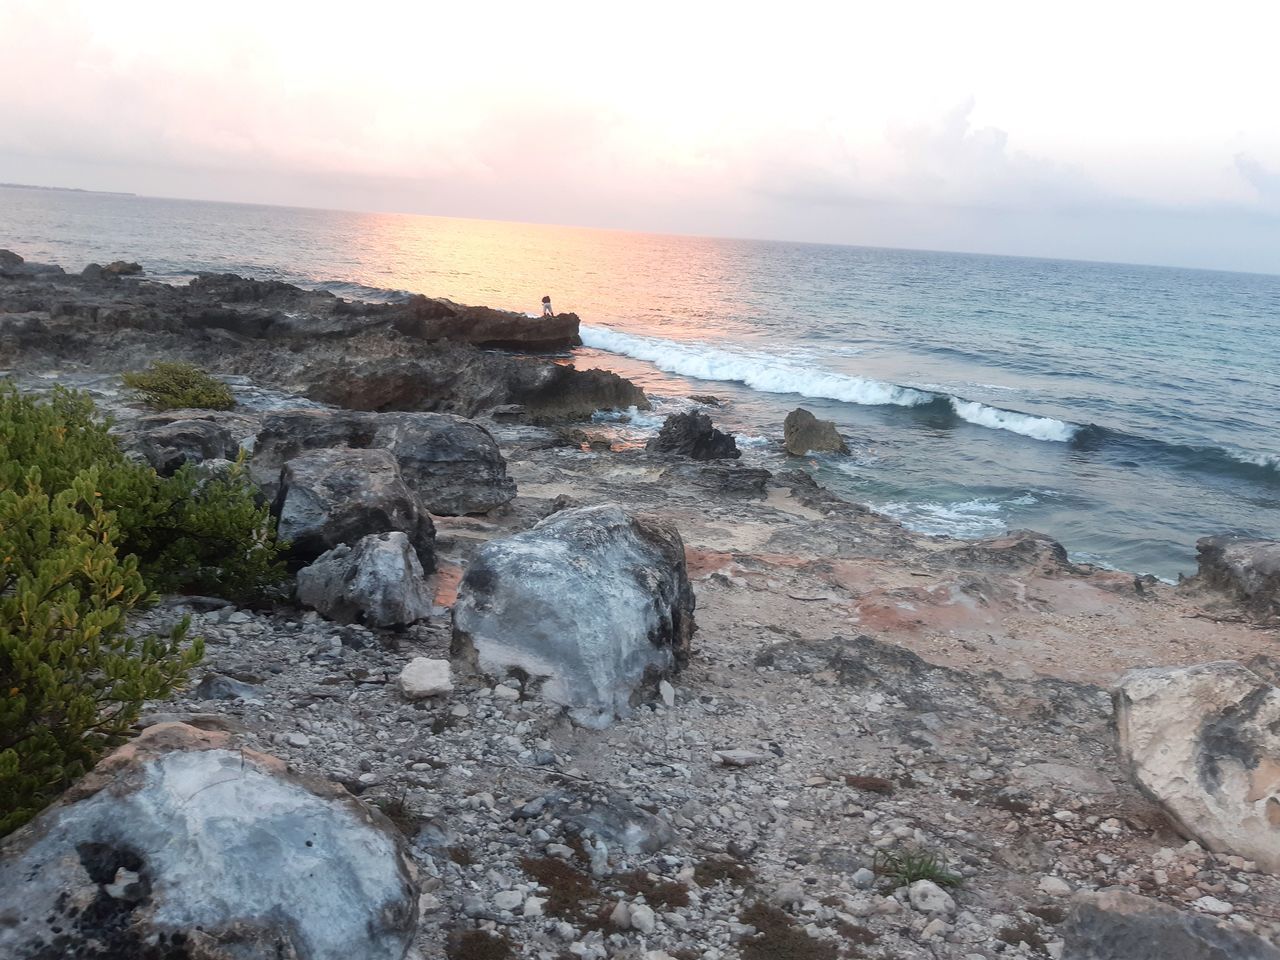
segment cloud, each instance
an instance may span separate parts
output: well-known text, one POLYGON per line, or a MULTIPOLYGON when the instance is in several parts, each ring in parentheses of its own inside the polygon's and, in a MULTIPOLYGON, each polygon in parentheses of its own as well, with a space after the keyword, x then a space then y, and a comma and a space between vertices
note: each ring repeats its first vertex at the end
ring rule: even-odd
POLYGON ((1266 207, 1280 211, 1280 171, 1273 170, 1248 154, 1241 152, 1234 156, 1235 168, 1240 175, 1252 188, 1260 202, 1266 207))

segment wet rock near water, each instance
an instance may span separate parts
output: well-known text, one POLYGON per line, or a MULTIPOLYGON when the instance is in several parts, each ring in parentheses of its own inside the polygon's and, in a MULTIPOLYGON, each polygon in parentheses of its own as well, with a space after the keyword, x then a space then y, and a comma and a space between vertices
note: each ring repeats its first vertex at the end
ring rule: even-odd
POLYGON ((1229 535, 1220 535, 1197 540, 1198 572, 1188 585, 1204 587, 1219 592, 1236 601, 1251 615, 1265 619, 1280 619, 1280 542, 1229 535))
POLYGON ((658 435, 647 442, 646 448, 651 451, 679 455, 697 460, 736 459, 741 455, 733 436, 722 432, 713 427, 710 417, 704 413, 696 412, 673 414, 666 419, 658 435))
POLYGON ((797 456, 802 456, 811 452, 832 453, 846 455, 850 452, 848 446, 838 432, 834 423, 817 419, 811 412, 803 408, 798 408, 787 415, 784 422, 784 446, 788 453, 797 456))

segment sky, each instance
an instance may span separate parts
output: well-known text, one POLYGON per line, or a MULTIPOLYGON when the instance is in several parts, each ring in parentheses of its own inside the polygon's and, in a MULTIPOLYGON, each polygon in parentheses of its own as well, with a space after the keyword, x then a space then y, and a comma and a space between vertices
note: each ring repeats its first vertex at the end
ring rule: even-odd
POLYGON ((306 0, 222 0, 218 3, 0 1, 0 181, 127 191, 151 195, 568 224, 685 233, 1049 256, 1280 272, 1280 59, 1280 2, 1214 2, 838 2, 456 3, 306 0))

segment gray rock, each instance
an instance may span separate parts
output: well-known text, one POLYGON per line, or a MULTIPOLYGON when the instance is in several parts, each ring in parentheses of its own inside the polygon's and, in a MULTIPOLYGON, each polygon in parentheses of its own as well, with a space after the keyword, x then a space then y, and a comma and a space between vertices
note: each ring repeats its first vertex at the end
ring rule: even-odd
POLYGON ((654 853, 670 845, 677 838, 674 829, 665 818, 643 809, 627 798, 619 795, 608 795, 594 799, 585 799, 571 795, 555 794, 547 798, 547 808, 574 832, 598 838, 629 854, 654 853))
POLYGON ((291 774, 279 760, 239 747, 228 734, 202 731, 179 723, 153 726, 100 765, 34 821, 7 837, 0 849, 0 955, 10 960, 42 960, 54 957, 122 957, 199 956, 208 960, 245 960, 262 957, 305 957, 309 960, 403 960, 416 929, 418 892, 402 842, 388 821, 330 782, 291 774))
POLYGON ((741 456, 734 437, 715 429, 708 414, 696 411, 668 416, 657 436, 648 441, 645 448, 651 451, 677 454, 698 460, 735 459, 741 456))
POLYGON ((810 452, 849 454, 849 448, 838 432, 833 422, 818 419, 809 411, 803 408, 797 408, 787 415, 784 422, 784 445, 788 453, 800 457, 810 452))
POLYGON ((210 672, 204 676, 195 689, 194 694, 197 699, 209 700, 220 699, 243 699, 250 700, 260 698, 261 688, 256 685, 243 682, 233 678, 210 672))
POLYGON ((290 555, 295 562, 304 563, 341 544, 352 546, 370 534, 398 531, 407 535, 425 570, 434 569, 434 527, 424 504, 402 479, 395 459, 387 449, 314 449, 287 461, 281 473, 276 505, 279 538, 290 543, 290 555))
POLYGON ((451 692, 453 688, 450 662, 446 660, 415 657, 403 669, 398 679, 400 689, 407 699, 416 700, 451 692))
POLYGON ((463 577, 454 609, 454 654, 464 664, 491 675, 523 674, 543 698, 566 707, 577 722, 596 727, 608 725, 617 715, 626 715, 643 685, 654 684, 686 661, 694 628, 694 595, 687 576, 682 539, 672 525, 656 519, 632 517, 617 505, 607 504, 557 512, 522 534, 483 545, 463 577))
POLYGON ((1215 919, 1184 912, 1150 899, 1119 889, 1110 889, 1095 893, 1082 893, 1073 898, 1073 908, 1063 929, 1064 945, 1062 960, 1225 960, 1280 960, 1280 950, 1255 935, 1221 925, 1215 919))
POLYGON ((1115 694, 1116 720, 1121 755, 1127 760, 1132 777, 1141 789, 1160 803, 1179 828, 1213 851, 1233 853, 1257 861, 1261 868, 1280 874, 1280 689, 1238 663, 1222 661, 1188 667, 1131 671, 1122 677, 1115 694))
POLYGON ((139 454, 161 475, 170 476, 185 464, 198 464, 208 460, 235 460, 240 446, 226 427, 214 421, 202 419, 184 419, 148 428, 130 435, 126 440, 126 446, 139 454))
POLYGON ((955 900, 944 890, 931 880, 923 879, 911 884, 908 889, 908 897, 912 908, 922 913, 937 914, 949 914, 954 912, 956 908, 955 900))
POLYGON ((1229 535, 1201 538, 1197 543, 1198 571, 1193 581, 1226 594, 1242 603, 1247 610, 1261 617, 1280 617, 1280 541, 1253 539, 1229 535))
POLYGON ((332 620, 343 623, 361 622, 373 626, 401 626, 429 618, 434 598, 427 585, 423 568, 406 535, 399 531, 366 535, 352 547, 342 544, 323 554, 311 565, 297 572, 297 593, 299 601, 332 620))
POLYGON ((514 498, 516 485, 506 476, 506 464, 492 436, 482 426, 460 417, 435 413, 380 413, 353 411, 297 410, 267 415, 257 439, 250 473, 271 498, 275 493, 283 465, 308 450, 336 447, 386 450, 394 456, 405 484, 418 495, 429 511, 443 516, 486 512, 514 498))

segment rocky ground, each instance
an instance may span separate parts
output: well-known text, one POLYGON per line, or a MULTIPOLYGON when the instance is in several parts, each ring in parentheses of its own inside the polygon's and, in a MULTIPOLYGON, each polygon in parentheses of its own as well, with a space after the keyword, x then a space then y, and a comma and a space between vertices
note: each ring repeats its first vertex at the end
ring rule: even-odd
MULTIPOLYGON (((1211 853, 1177 833, 1159 805, 1134 787, 1117 752, 1110 687, 1128 668, 1234 659, 1277 681, 1276 631, 1195 582, 1179 588, 1069 563, 1056 543, 1025 531, 978 544, 920 536, 812 484, 798 456, 795 472, 770 475, 747 460, 709 463, 613 444, 598 429, 536 424, 527 415, 480 419, 498 442, 518 495, 483 516, 436 516, 433 616, 400 631, 332 623, 289 603, 241 609, 211 598, 169 598, 135 625, 140 632, 188 614, 207 652, 193 685, 170 701, 148 705, 144 726, 172 719, 224 731, 302 771, 327 775, 383 810, 404 834, 421 879, 419 957, 966 958, 1063 955, 1063 926, 1075 892, 1118 886, 1240 930, 1280 939, 1280 879, 1238 856, 1211 853), (413 657, 449 658, 457 583, 484 543, 522 530, 566 507, 608 502, 669 520, 680 530, 697 605, 691 661, 649 700, 605 730, 584 730, 515 681, 456 674, 452 692, 410 701, 396 681, 413 657)), ((81 321, 58 321, 24 285, 23 333, 17 330, 14 287, 0 291, 0 350, 24 390, 63 382, 88 388, 132 430, 144 415, 119 389, 113 370, 142 335, 134 326, 88 361, 81 321)), ((308 365, 361 344, 391 344, 380 357, 437 365, 416 342, 384 331, 304 347, 294 360, 248 360, 255 344, 238 332, 217 368, 258 379, 233 380, 241 405, 227 423, 241 440, 256 436, 265 411, 333 398, 299 382, 308 365)), ((147 333, 173 339, 174 353, 208 361, 221 339, 181 347, 180 332, 147 333)), ((96 296, 69 282, 72 299, 96 296)), ((508 390, 501 403, 528 401, 508 390)))

